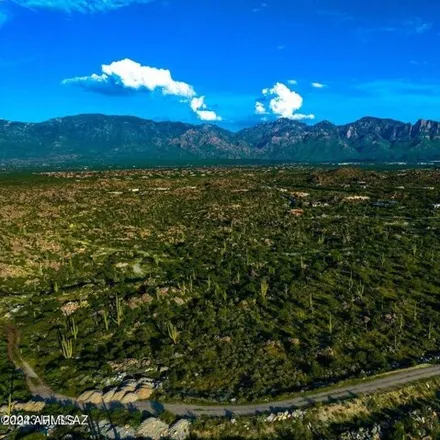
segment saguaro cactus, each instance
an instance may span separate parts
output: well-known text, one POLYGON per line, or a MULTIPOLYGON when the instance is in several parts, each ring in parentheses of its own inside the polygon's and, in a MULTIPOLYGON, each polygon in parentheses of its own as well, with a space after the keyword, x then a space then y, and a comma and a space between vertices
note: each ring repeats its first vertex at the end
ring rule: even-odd
POLYGON ((120 299, 118 295, 116 295, 115 302, 116 317, 114 320, 118 326, 119 328, 121 324, 122 324, 124 311, 123 310, 123 302, 121 298, 120 299))
POLYGON ((107 332, 109 329, 109 316, 107 308, 106 310, 105 308, 102 312, 104 323, 104 325, 107 332))
POLYGON ((260 293, 261 297, 263 300, 264 302, 267 298, 267 295, 269 287, 268 281, 265 277, 261 282, 260 289, 260 293))
POLYGON ((177 344, 179 333, 174 325, 170 322, 168 322, 167 327, 168 335, 173 343, 173 344, 177 344))
POLYGON ((76 323, 74 318, 72 318, 70 324, 70 329, 71 333, 75 340, 76 340, 79 332, 79 329, 76 323))
POLYGON ((14 405, 13 406, 12 396, 12 392, 10 392, 8 396, 8 400, 7 413, 8 416, 11 416, 13 407, 14 405))
POLYGON ((63 334, 61 341, 61 351, 63 356, 67 359, 71 359, 73 356, 73 344, 71 339, 67 339, 63 334))

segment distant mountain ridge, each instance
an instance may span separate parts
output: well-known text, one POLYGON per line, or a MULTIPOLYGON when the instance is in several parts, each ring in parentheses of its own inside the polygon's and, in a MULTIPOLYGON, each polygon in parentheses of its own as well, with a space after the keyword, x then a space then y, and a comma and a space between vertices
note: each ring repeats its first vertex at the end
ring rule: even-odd
POLYGON ((311 125, 286 119, 263 123, 234 133, 211 124, 195 125, 178 122, 156 122, 131 116, 110 116, 99 114, 85 114, 53 119, 40 123, 25 123, 0 120, 0 165, 20 164, 41 165, 70 164, 112 165, 124 162, 173 161, 240 159, 280 160, 306 162, 365 161, 383 162, 398 161, 421 161, 440 160, 440 122, 421 120, 413 124, 387 119, 365 117, 353 123, 338 126, 326 121, 311 125))

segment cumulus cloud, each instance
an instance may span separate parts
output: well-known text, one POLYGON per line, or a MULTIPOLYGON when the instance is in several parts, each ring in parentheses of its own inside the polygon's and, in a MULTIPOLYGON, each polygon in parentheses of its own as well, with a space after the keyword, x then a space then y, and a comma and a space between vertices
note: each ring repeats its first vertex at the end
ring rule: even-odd
POLYGON ((311 85, 312 87, 321 89, 327 87, 324 84, 316 82, 315 82, 311 83, 311 85))
POLYGON ((151 91, 159 89, 165 94, 180 96, 188 98, 195 96, 195 92, 192 86, 184 82, 174 80, 171 75, 170 71, 166 69, 159 69, 154 67, 144 66, 136 62, 129 59, 114 62, 109 65, 102 65, 103 75, 112 76, 119 78, 125 87, 136 89, 146 88, 151 91))
POLYGON ((198 116, 200 120, 205 121, 222 121, 222 118, 215 113, 214 111, 206 110, 199 110, 195 112, 198 116))
POLYGON ((204 96, 198 97, 193 87, 188 83, 181 81, 176 81, 172 76, 170 70, 141 65, 141 64, 129 59, 125 59, 107 64, 101 66, 102 73, 98 74, 94 73, 89 76, 82 76, 64 79, 61 84, 68 85, 76 85, 88 90, 98 93, 110 95, 121 95, 133 93, 137 91, 159 92, 163 95, 168 95, 180 97, 182 102, 189 103, 190 107, 197 115, 202 120, 217 121, 222 120, 215 112, 207 109, 204 96))
POLYGON ((75 77, 63 80, 62 84, 75 84, 97 91, 101 89, 111 88, 139 90, 158 91, 165 95, 173 95, 188 98, 193 98, 196 94, 192 86, 182 81, 174 81, 169 70, 142 65, 129 59, 125 59, 106 65, 102 65, 102 74, 93 74, 89 76, 75 77))
POLYGON ((193 111, 196 111, 200 109, 206 109, 206 104, 204 103, 205 97, 203 96, 199 97, 197 97, 192 99, 190 105, 193 111))
POLYGON ((119 78, 113 76, 109 76, 105 74, 100 75, 96 74, 93 74, 89 76, 76 77, 62 80, 62 85, 76 85, 86 90, 97 93, 113 96, 122 96, 134 94, 134 89, 126 88, 119 78))
MULTIPOLYGON (((314 119, 314 114, 307 114, 295 113, 303 106, 303 99, 299 94, 292 90, 284 84, 278 82, 271 88, 266 88, 262 90, 262 93, 268 102, 268 105, 273 115, 294 120, 314 119)), ((259 102, 258 103, 263 105, 258 109, 265 110, 265 106, 259 102)), ((257 104, 256 107, 256 114, 262 114, 257 111, 257 104)))
POLYGON ((258 101, 257 101, 255 105, 255 113, 259 115, 263 115, 268 114, 268 113, 264 104, 258 101))
POLYGON ((90 13, 103 12, 120 8, 134 4, 142 4, 149 3, 155 0, 13 0, 17 5, 31 9, 45 9, 56 10, 70 13, 74 12, 85 13, 90 13))
POLYGON ((287 81, 289 83, 287 84, 293 85, 297 85, 297 80, 291 79, 287 81))
POLYGON ((306 114, 296 113, 287 119, 296 120, 311 120, 315 119, 315 115, 313 114, 306 114))
POLYGON ((207 110, 207 107, 205 103, 205 95, 200 97, 196 97, 191 100, 190 105, 191 108, 197 115, 202 121, 220 121, 223 119, 216 114, 217 113, 211 110, 207 110))

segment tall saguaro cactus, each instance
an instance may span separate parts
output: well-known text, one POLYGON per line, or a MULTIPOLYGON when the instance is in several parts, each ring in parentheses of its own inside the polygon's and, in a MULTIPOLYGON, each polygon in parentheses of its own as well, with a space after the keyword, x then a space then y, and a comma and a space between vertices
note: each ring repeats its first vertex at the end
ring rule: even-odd
POLYGON ((107 309, 104 309, 102 312, 102 314, 104 322, 105 330, 108 331, 109 329, 109 314, 107 309))
POLYGON ((114 319, 119 328, 121 326, 123 319, 124 314, 123 307, 123 302, 121 298, 117 295, 116 294, 115 303, 116 316, 114 319))
POLYGON ((78 325, 76 323, 74 318, 72 318, 70 324, 70 331, 74 339, 75 340, 76 340, 78 335, 79 331, 78 325))
POLYGON ((266 278, 263 278, 262 282, 261 280, 260 291, 260 295, 263 301, 266 301, 267 297, 269 286, 268 282, 266 278))
POLYGON ((67 338, 63 335, 61 341, 61 351, 63 356, 67 359, 71 359, 73 356, 73 344, 72 340, 67 338))
POLYGON ((175 346, 176 343, 177 345, 177 342, 179 334, 176 327, 170 322, 168 322, 167 327, 168 335, 175 346))

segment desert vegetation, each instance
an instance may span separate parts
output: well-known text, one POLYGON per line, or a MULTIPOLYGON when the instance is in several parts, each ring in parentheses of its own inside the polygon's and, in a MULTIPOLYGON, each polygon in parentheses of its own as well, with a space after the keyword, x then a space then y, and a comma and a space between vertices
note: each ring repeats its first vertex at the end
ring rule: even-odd
MULTIPOLYGON (((440 210, 434 207, 440 200, 440 171, 432 170, 281 167, 171 169, 51 173, 26 175, 6 174, 0 176, 0 305, 2 324, 0 347, 1 402, 23 397, 25 386, 9 387, 12 365, 7 348, 9 331, 18 333, 21 355, 55 391, 75 396, 90 388, 103 388, 127 375, 152 378, 163 384, 154 392, 155 399, 214 401, 245 401, 262 400, 416 363, 437 356, 440 333, 440 210)), ((16 381, 24 380, 17 371, 16 381)))

